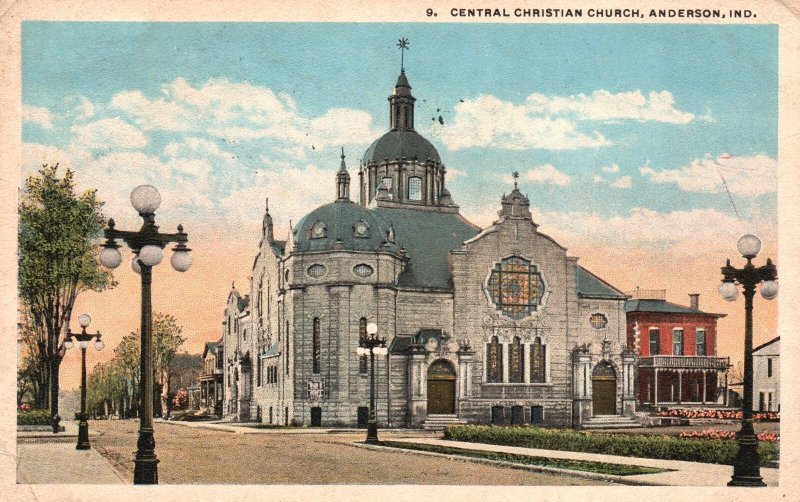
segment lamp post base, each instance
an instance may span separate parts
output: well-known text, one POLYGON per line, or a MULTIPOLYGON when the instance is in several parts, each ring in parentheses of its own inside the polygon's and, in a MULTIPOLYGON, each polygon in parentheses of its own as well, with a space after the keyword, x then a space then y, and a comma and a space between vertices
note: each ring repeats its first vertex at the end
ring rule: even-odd
POLYGON ((135 485, 144 484, 158 484, 158 478, 157 465, 159 462, 155 454, 155 443, 152 429, 147 428, 145 429, 140 429, 138 443, 138 449, 135 456, 134 463, 134 478, 133 482, 135 485))
POLYGON ((52 429, 53 433, 58 433, 62 431, 60 424, 61 418, 58 414, 57 414, 52 417, 52 429))
POLYGON ((78 450, 86 450, 90 449, 90 446, 88 430, 88 424, 86 421, 86 416, 81 416, 78 429, 78 438, 76 448, 78 450))
MULTIPOLYGON (((760 463, 757 449, 758 441, 756 436, 752 433, 745 432, 743 435, 740 431, 738 442, 739 449, 734 462, 734 473, 728 486, 738 486, 761 487, 766 486, 760 474, 760 463)), ((745 422, 743 428, 752 430, 752 423, 745 422)))
POLYGON ((364 442, 367 444, 379 444, 378 435, 378 430, 376 422, 370 421, 368 425, 366 441, 364 442))

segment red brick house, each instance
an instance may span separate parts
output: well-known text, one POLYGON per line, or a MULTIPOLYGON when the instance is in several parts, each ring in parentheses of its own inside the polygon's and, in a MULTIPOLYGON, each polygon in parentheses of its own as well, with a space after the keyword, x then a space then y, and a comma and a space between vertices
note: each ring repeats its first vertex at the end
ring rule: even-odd
POLYGON ((637 379, 639 405, 650 406, 727 405, 727 372, 730 365, 728 357, 717 357, 717 320, 726 314, 702 312, 699 307, 699 295, 691 293, 689 306, 666 302, 666 290, 637 290, 630 293, 631 298, 626 302, 627 334, 628 347, 637 353, 639 360, 637 379))

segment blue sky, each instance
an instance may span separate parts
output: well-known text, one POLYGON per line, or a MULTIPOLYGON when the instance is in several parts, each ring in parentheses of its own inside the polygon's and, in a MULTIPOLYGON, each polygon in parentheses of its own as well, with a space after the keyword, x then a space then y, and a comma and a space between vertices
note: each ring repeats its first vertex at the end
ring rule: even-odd
MULTIPOLYGON (((741 232, 756 231, 768 249, 775 246, 777 142, 777 27, 764 25, 579 25, 428 24, 102 23, 24 22, 22 33, 23 176, 45 162, 60 162, 76 170, 78 186, 97 188, 109 214, 124 223, 130 212, 127 195, 139 183, 157 184, 165 199, 160 215, 181 218, 196 240, 252 250, 258 239, 264 198, 268 196, 280 234, 316 205, 334 200, 333 179, 343 145, 352 176, 366 147, 388 129, 388 97, 400 70, 399 37, 411 40, 405 61, 416 102, 416 129, 434 143, 449 170, 449 188, 466 217, 484 226, 491 223, 514 170, 521 172, 520 188, 530 196, 535 220, 551 235, 623 289, 639 285, 685 293, 693 281, 672 277, 686 259, 697 264, 695 289, 717 280, 720 253, 729 253, 741 232), (724 175, 740 216, 736 216, 720 177, 724 175), (641 256, 653 257, 649 267, 639 267, 641 256)), ((226 276, 246 277, 247 267, 232 268, 226 276)))

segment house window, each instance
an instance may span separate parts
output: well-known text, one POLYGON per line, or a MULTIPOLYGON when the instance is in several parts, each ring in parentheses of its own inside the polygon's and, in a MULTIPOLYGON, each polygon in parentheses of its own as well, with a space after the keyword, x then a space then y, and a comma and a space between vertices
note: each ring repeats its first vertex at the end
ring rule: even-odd
POLYGON ((321 264, 312 264, 307 270, 308 275, 314 278, 318 278, 323 276, 326 272, 326 267, 321 264))
POLYGON ((706 348, 706 331, 702 328, 698 328, 696 331, 696 355, 703 356, 707 355, 706 348))
POLYGON ((765 393, 760 391, 759 396, 759 406, 758 410, 761 411, 766 411, 764 410, 765 404, 765 393))
POLYGON ((651 328, 649 331, 649 348, 650 350, 649 355, 653 356, 654 355, 658 355, 660 350, 659 343, 660 334, 658 328, 651 328))
POLYGON ((419 177, 410 177, 408 183, 408 199, 412 201, 422 201, 422 179, 419 177))
POLYGON ((374 271, 372 267, 364 263, 356 265, 353 269, 353 272, 360 277, 367 277, 372 275, 374 271))
POLYGON ((263 377, 262 368, 262 362, 260 356, 257 360, 257 386, 262 386, 263 377))
POLYGON ((524 381, 523 365, 524 355, 524 348, 521 343, 520 337, 515 336, 510 349, 510 364, 509 381, 513 383, 523 383, 524 381))
POLYGON ((773 401, 773 394, 772 392, 768 392, 767 395, 767 411, 772 411, 773 401))
POLYGON ((537 424, 539 423, 543 423, 544 419, 544 413, 543 406, 535 405, 531 407, 531 423, 537 424))
POLYGON ((493 336, 490 343, 487 346, 487 382, 492 383, 498 383, 502 382, 503 376, 503 365, 502 358, 503 348, 499 341, 497 336, 493 336))
POLYGON ((546 383, 546 348, 544 347, 540 338, 536 338, 534 342, 531 346, 530 355, 530 383, 546 383))
POLYGON ((683 328, 675 328, 673 331, 673 355, 683 355, 683 328))
POLYGON ((524 408, 520 405, 515 405, 511 407, 511 425, 520 425, 524 423, 524 408))
POLYGON ((496 425, 503 425, 505 420, 504 413, 504 407, 499 405, 491 407, 491 424, 496 425))
POLYGON ((773 375, 773 362, 772 358, 767 358, 767 375, 770 379, 773 375))
POLYGON ((495 265, 490 274, 487 284, 488 293, 491 301, 501 313, 513 319, 521 319, 532 314, 542 302, 545 290, 543 279, 536 266, 529 261, 519 257, 513 256, 502 260, 495 265))
POLYGON ((390 192, 392 191, 393 183, 393 178, 391 177, 383 177, 381 182, 386 189, 390 192))
POLYGON ((320 322, 319 318, 314 318, 313 323, 312 348, 312 373, 320 373, 321 342, 320 335, 320 322))
MULTIPOLYGON (((359 355, 359 374, 367 374, 368 370, 368 355, 359 355)), ((365 317, 362 317, 359 322, 359 338, 362 339, 366 338, 367 334, 367 321, 365 317)))

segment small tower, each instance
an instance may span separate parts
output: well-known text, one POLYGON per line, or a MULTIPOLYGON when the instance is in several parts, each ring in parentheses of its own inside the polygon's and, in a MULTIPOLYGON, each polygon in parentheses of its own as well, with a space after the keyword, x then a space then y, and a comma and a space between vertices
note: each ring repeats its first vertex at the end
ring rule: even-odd
POLYGON ((266 239, 266 241, 272 243, 274 239, 273 228, 273 221, 271 216, 269 212, 268 202, 268 198, 266 198, 266 204, 265 213, 262 224, 262 239, 266 239))
POLYGON ((345 162, 345 157, 342 146, 341 161, 340 168, 336 175, 337 195, 337 201, 350 201, 349 191, 350 181, 350 176, 347 170, 345 162))
POLYGON ((411 86, 410 86, 403 68, 399 76, 393 93, 388 99, 390 103, 390 128, 394 131, 414 131, 414 103, 416 99, 411 94, 411 86))

